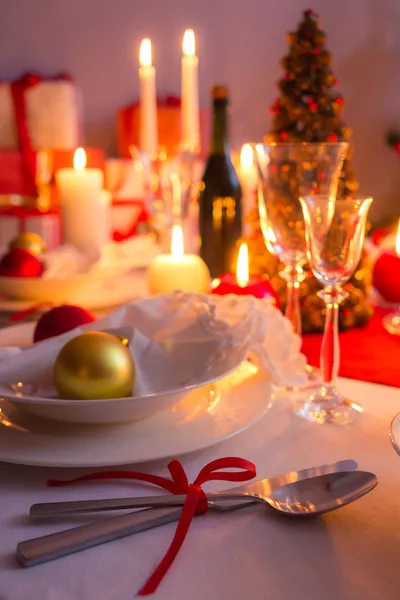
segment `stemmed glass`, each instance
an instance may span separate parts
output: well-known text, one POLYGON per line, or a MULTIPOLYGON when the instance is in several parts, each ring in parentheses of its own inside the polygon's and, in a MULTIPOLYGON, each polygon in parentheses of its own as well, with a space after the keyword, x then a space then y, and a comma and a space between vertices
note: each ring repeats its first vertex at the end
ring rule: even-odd
POLYGON ((340 354, 338 331, 339 304, 349 295, 340 287, 349 280, 358 265, 362 250, 368 213, 373 198, 351 199, 339 199, 323 196, 305 196, 300 199, 305 221, 305 228, 308 258, 313 274, 325 288, 317 294, 324 300, 326 308, 326 319, 321 351, 321 367, 323 383, 308 399, 297 403, 294 411, 301 416, 322 423, 346 424, 351 421, 355 410, 362 413, 362 408, 356 404, 343 398, 336 388, 336 380, 339 368, 340 354))
MULTIPOLYGON (((400 304, 396 310, 387 314, 383 319, 383 324, 386 330, 393 335, 400 336, 400 304)), ((396 254, 400 259, 400 219, 397 233, 396 237, 395 250, 396 254)))
POLYGON ((161 245, 170 248, 170 235, 172 226, 178 222, 185 226, 191 207, 196 175, 196 162, 199 156, 196 152, 181 148, 177 148, 169 157, 165 149, 160 148, 156 157, 152 157, 147 153, 134 146, 129 147, 135 170, 141 173, 144 186, 145 205, 149 215, 151 228, 156 233, 161 245))
POLYGON ((307 260, 304 217, 299 200, 300 196, 322 195, 326 197, 336 197, 341 170, 349 145, 345 142, 337 143, 308 143, 256 144, 255 155, 259 177, 259 202, 260 224, 268 250, 280 259, 286 267, 279 273, 287 283, 287 298, 285 316, 292 322, 295 333, 301 334, 301 317, 299 299, 299 287, 305 276, 303 268, 307 260))

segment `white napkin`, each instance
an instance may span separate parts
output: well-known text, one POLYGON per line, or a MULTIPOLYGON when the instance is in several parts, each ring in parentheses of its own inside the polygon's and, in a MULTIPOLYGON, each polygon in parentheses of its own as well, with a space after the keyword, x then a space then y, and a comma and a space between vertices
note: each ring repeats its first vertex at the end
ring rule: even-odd
POLYGON ((95 251, 85 253, 72 246, 61 246, 44 254, 43 258, 46 267, 42 278, 51 279, 66 279, 82 273, 89 274, 94 277, 115 277, 131 269, 145 267, 161 251, 152 235, 135 236, 121 243, 110 243, 104 247, 102 253, 95 251))
POLYGON ((115 312, 86 326, 26 348, 0 348, 0 381, 6 383, 26 382, 39 383, 48 387, 51 383, 53 363, 59 351, 68 340, 85 331, 109 331, 127 337, 130 341, 130 348, 136 362, 138 382, 137 394, 172 390, 197 381, 204 381, 235 367, 241 359, 248 355, 279 385, 296 386, 305 382, 304 368, 306 359, 300 352, 301 339, 293 331, 289 322, 269 300, 257 300, 251 296, 220 296, 176 292, 127 304, 115 312))

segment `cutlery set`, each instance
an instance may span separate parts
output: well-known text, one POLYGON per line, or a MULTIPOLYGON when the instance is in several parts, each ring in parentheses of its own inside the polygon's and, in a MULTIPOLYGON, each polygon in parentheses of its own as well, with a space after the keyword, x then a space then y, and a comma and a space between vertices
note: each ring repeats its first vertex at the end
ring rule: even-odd
MULTIPOLYGON (((17 547, 17 559, 22 566, 29 567, 94 546, 179 520, 186 495, 164 495, 159 496, 89 500, 34 504, 30 510, 30 517, 35 520, 87 513, 125 511, 122 515, 112 515, 87 524, 63 531, 20 542, 17 547)), ((378 481, 374 474, 357 470, 357 463, 352 460, 344 460, 333 464, 316 467, 286 474, 235 487, 225 491, 206 494, 209 508, 223 511, 234 510, 260 503, 284 515, 300 518, 315 516, 337 509, 356 500, 370 491, 377 485, 378 481)))

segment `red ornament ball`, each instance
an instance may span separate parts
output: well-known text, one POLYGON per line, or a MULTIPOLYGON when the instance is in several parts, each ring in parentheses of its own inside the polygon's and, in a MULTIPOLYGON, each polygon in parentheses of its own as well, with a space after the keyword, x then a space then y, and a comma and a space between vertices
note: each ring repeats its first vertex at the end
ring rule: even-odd
POLYGON ((95 318, 90 312, 78 306, 68 305, 61 305, 50 310, 41 316, 36 325, 34 333, 34 343, 63 334, 76 328, 93 322, 95 318))
POLYGON ((381 254, 374 265, 372 278, 374 286, 385 301, 392 303, 400 303, 400 258, 395 252, 386 252, 381 254))
POLYGON ((44 266, 41 260, 26 250, 21 248, 13 249, 3 256, 0 262, 0 276, 5 277, 13 277, 32 278, 39 277, 43 274, 44 266))

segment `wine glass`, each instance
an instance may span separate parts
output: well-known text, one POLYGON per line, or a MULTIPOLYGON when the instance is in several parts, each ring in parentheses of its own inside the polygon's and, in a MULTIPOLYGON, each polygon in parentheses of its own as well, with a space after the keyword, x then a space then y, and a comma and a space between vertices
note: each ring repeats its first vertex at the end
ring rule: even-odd
POLYGON ((297 403, 294 411, 302 417, 322 423, 346 424, 351 421, 355 410, 359 412, 363 411, 360 406, 344 398, 336 389, 336 379, 339 368, 340 356, 338 326, 339 304, 349 295, 340 287, 349 280, 358 265, 362 250, 368 213, 373 198, 349 199, 335 199, 328 196, 305 196, 300 199, 305 221, 306 232, 307 255, 313 274, 325 288, 317 294, 324 300, 326 308, 326 319, 321 351, 321 368, 323 383, 308 399, 297 403))
POLYGON ((349 145, 346 141, 337 143, 290 143, 255 145, 255 155, 259 177, 259 202, 260 224, 268 250, 280 259, 286 267, 279 274, 287 283, 287 298, 285 316, 291 321, 295 332, 301 335, 301 316, 299 300, 299 287, 305 276, 303 268, 307 260, 304 219, 299 196, 313 196, 317 194, 332 198, 336 196, 341 170, 349 145))
MULTIPOLYGON (((386 330, 393 335, 400 336, 400 305, 393 311, 384 316, 383 320, 383 324, 386 330)), ((399 222, 396 238, 395 245, 395 250, 396 254, 400 259, 400 219, 399 222)))

